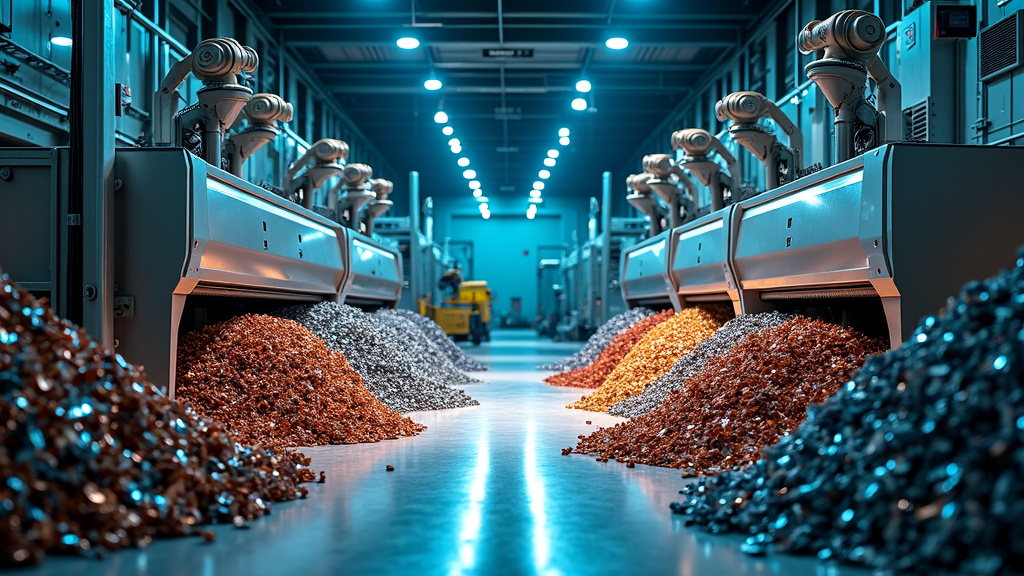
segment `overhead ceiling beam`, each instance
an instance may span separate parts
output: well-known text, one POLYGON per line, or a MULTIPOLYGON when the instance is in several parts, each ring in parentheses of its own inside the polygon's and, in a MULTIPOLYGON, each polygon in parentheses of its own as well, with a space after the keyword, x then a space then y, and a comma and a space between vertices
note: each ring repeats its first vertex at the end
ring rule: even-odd
MULTIPOLYGON (((729 31, 701 28, 682 33, 677 29, 669 28, 625 29, 621 32, 629 38, 632 46, 709 47, 732 48, 740 43, 739 29, 729 31)), ((283 30, 284 43, 290 47, 365 46, 389 45, 393 39, 376 31, 363 28, 338 30, 326 26, 307 30, 283 30)), ((505 25, 505 46, 512 48, 520 47, 533 48, 549 45, 573 45, 592 46, 603 45, 604 38, 598 29, 583 29, 576 27, 531 28, 527 30, 511 29, 505 25)), ((445 45, 462 46, 469 44, 495 44, 494 27, 485 28, 462 29, 444 28, 421 28, 417 34, 422 43, 434 48, 445 45)))
MULTIPOLYGON (((339 11, 311 11, 292 10, 270 12, 266 14, 273 20, 288 19, 357 20, 362 21, 382 19, 396 21, 396 13, 364 11, 353 12, 339 11)), ((753 14, 738 12, 724 12, 712 10, 700 13, 696 11, 690 12, 688 7, 688 13, 682 14, 660 13, 656 15, 656 19, 688 22, 724 21, 737 22, 746 22, 752 19, 753 14)), ((549 20, 594 20, 604 22, 609 14, 603 12, 507 12, 503 15, 506 20, 526 19, 549 20)), ((417 11, 416 17, 423 20, 456 19, 496 19, 499 15, 493 11, 468 12, 464 11, 417 11)), ((639 11, 635 13, 620 13, 615 16, 617 22, 623 23, 652 20, 651 14, 639 11)), ((690 3, 695 9, 703 3, 690 3)), ((406 23, 404 19, 399 25, 406 23)), ((371 21, 366 25, 374 25, 371 21)))
MULTIPOLYGON (((360 94, 413 94, 422 92, 422 87, 417 85, 403 86, 383 86, 366 82, 341 85, 326 85, 327 90, 337 93, 360 94)), ((609 92, 644 93, 688 93, 692 91, 691 87, 649 85, 611 85, 602 87, 602 91, 609 92)), ((505 86, 504 91, 508 94, 544 94, 570 92, 576 92, 573 86, 505 86)), ((503 88, 499 86, 456 86, 446 85, 440 94, 459 94, 468 93, 501 95, 503 88)))
MULTIPOLYGON (((547 71, 575 71, 580 69, 580 64, 575 62, 522 62, 507 61, 503 62, 434 62, 434 68, 457 71, 490 71, 497 72, 501 67, 508 71, 528 71, 536 73, 547 71)), ((309 64, 321 76, 327 77, 334 73, 340 73, 364 71, 374 71, 383 73, 410 74, 421 74, 425 65, 420 62, 411 63, 399 62, 333 62, 309 64)), ((597 62, 591 61, 585 70, 594 73, 635 72, 663 72, 704 73, 707 69, 707 64, 686 64, 667 62, 597 62)))

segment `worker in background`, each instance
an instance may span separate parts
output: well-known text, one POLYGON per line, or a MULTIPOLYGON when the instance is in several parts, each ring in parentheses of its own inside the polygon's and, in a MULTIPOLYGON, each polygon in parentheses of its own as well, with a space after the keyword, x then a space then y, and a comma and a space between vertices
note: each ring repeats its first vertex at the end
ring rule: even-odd
POLYGON ((459 297, 459 286, 463 281, 461 265, 457 262, 442 275, 439 283, 439 287, 442 291, 451 292, 451 298, 456 299, 459 297))

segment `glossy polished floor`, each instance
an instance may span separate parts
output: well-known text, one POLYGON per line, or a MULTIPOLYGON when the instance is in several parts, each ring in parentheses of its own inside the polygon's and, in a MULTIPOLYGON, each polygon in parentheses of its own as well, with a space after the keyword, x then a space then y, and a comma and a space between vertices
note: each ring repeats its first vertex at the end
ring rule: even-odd
POLYGON ((715 537, 688 529, 667 509, 683 483, 676 470, 598 462, 583 455, 561 456, 560 449, 574 444, 577 435, 622 419, 603 414, 564 409, 565 404, 580 397, 580 391, 555 388, 539 383, 544 374, 533 367, 575 352, 579 345, 552 343, 525 331, 497 331, 491 343, 469 351, 493 367, 480 376, 489 382, 466 388, 482 405, 458 410, 412 413, 413 419, 430 427, 420 437, 373 444, 306 449, 316 469, 327 470, 327 484, 311 486, 308 500, 276 505, 272 515, 242 530, 227 526, 213 527, 218 540, 208 544, 197 538, 159 541, 147 550, 120 551, 102 560, 51 557, 40 567, 16 573, 76 575, 96 574, 209 576, 405 574, 416 575, 679 575, 683 576, 867 574, 810 559, 779 555, 753 559, 739 552, 739 537, 715 537))

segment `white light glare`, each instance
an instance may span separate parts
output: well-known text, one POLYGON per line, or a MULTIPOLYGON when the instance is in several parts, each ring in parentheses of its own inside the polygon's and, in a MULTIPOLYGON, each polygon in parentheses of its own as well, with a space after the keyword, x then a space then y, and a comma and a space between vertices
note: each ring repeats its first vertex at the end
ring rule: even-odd
POLYGON ((486 212, 482 213, 483 220, 484 218, 485 220, 490 218, 490 212, 486 212))
POLYGON ((583 79, 585 80, 579 80, 575 85, 576 91, 583 93, 587 93, 591 91, 592 85, 590 81, 583 79))
POLYGON ((614 50, 621 50, 626 48, 629 44, 628 40, 624 38, 620 37, 611 37, 606 40, 605 44, 607 48, 614 50))
POLYGON ((420 44, 419 40, 413 37, 404 37, 397 39, 396 44, 399 48, 406 50, 411 50, 417 48, 420 44))
POLYGON ((481 196, 476 198, 478 202, 486 203, 489 201, 487 197, 485 196, 481 196))
POLYGON ((540 181, 535 181, 533 184, 533 188, 536 190, 543 190, 545 185, 544 182, 540 181))
POLYGON ((433 118, 435 122, 439 124, 443 124, 447 123, 449 119, 447 114, 443 111, 439 111, 435 113, 433 118))
POLYGON ((471 180, 475 179, 477 174, 475 170, 471 169, 468 169, 463 172, 464 179, 471 180))
POLYGON ((531 198, 540 198, 542 193, 541 190, 539 190, 533 189, 535 190, 531 190, 529 194, 531 198))
POLYGON ((452 146, 450 151, 454 154, 460 154, 462 151, 462 147, 460 146, 452 146))
POLYGON ((570 135, 570 130, 566 127, 564 127, 559 129, 558 134, 559 137, 566 137, 570 135))
POLYGON ((526 215, 529 220, 533 220, 535 217, 536 214, 537 213, 528 211, 526 215))
MULTIPOLYGON (((548 157, 554 159, 559 157, 560 152, 556 149, 549 149, 547 153, 548 157)), ((561 131, 560 134, 561 136, 561 131)))
POLYGON ((561 137, 559 140, 559 144, 563 146, 568 146, 570 143, 570 139, 567 137, 561 137))
POLYGON ((470 160, 466 157, 460 157, 457 162, 460 167, 466 167, 470 164, 470 160))
POLYGON ((489 208, 488 203, 484 202, 478 205, 481 212, 488 211, 489 211, 489 208))
POLYGON ((571 103, 571 109, 578 111, 583 111, 587 109, 588 105, 587 101, 583 98, 574 98, 571 103))
POLYGON ((539 204, 543 202, 542 198, 536 197, 538 198, 529 198, 528 201, 533 204, 539 204))
POLYGON ((72 46, 73 42, 70 37, 62 36, 55 36, 50 39, 52 44, 59 46, 65 47, 72 46))
POLYGON ((424 81, 424 88, 430 91, 434 91, 439 90, 442 86, 442 82, 437 79, 432 78, 424 81))
POLYGON ((452 147, 459 146, 461 146, 461 141, 457 138, 453 138, 448 141, 448 145, 452 147))
POLYGON ((556 164, 556 160, 553 158, 545 158, 543 162, 545 166, 550 167, 554 167, 556 164))
POLYGON ((446 126, 442 129, 442 133, 447 136, 448 136, 452 135, 454 131, 452 127, 450 126, 446 126))
POLYGON ((478 199, 482 196, 483 192, 482 189, 475 189, 473 192, 473 196, 478 199))
POLYGON ((477 180, 471 180, 468 184, 470 189, 477 190, 477 189, 481 189, 481 183, 477 180))
POLYGON ((542 179, 548 179, 551 175, 550 171, 546 170, 547 169, 543 169, 538 172, 538 176, 542 179))

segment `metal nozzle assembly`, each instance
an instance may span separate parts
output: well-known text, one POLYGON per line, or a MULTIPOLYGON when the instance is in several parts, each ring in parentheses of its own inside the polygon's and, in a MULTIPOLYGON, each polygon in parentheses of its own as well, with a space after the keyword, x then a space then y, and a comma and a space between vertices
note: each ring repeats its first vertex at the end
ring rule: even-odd
POLYGON ((308 209, 312 208, 314 192, 331 176, 341 176, 345 167, 339 162, 345 160, 349 152, 349 145, 343 141, 335 139, 321 139, 313 144, 303 155, 290 165, 283 179, 282 188, 287 196, 291 197, 301 190, 301 205, 308 209), (300 176, 299 173, 303 168, 307 168, 300 176), (307 166, 311 160, 315 163, 311 166, 307 166))
POLYGON ((259 60, 255 50, 230 38, 216 38, 201 41, 189 56, 175 64, 164 78, 157 92, 153 123, 155 145, 176 145, 188 148, 199 155, 209 164, 220 167, 221 159, 221 140, 223 135, 252 96, 252 90, 244 84, 247 73, 255 72, 259 60), (175 113, 179 96, 178 88, 190 72, 205 85, 197 91, 198 103, 175 113))
POLYGON ((651 188, 648 183, 656 176, 647 172, 639 174, 633 174, 627 177, 626 184, 630 191, 626 198, 632 206, 649 218, 649 234, 652 238, 664 230, 663 219, 665 215, 665 208, 651 192, 651 188))
POLYGON ((694 182, 674 161, 668 154, 651 154, 643 157, 642 166, 645 172, 655 176, 645 183, 669 206, 669 227, 674 228, 696 217, 697 188, 694 182), (680 185, 686 188, 687 196, 683 196, 680 185))
POLYGON ((728 128, 731 137, 761 161, 766 171, 766 189, 770 190, 795 179, 797 173, 802 167, 802 135, 794 124, 777 105, 759 93, 750 91, 742 91, 730 94, 718 102, 715 108, 717 118, 722 121, 731 120, 733 124, 728 128), (775 135, 770 133, 762 126, 758 124, 758 119, 768 117, 774 120, 789 138, 789 147, 785 146, 779 142, 775 135))
POLYGON ((381 178, 376 178, 369 181, 371 192, 375 195, 375 199, 369 201, 364 209, 362 220, 365 234, 372 237, 374 230, 374 225, 375 219, 387 212, 393 206, 393 202, 387 198, 393 190, 393 183, 389 180, 381 178))
POLYGON ((360 224, 358 216, 360 210, 367 202, 376 199, 377 195, 369 190, 368 180, 373 176, 372 166, 359 163, 354 163, 346 166, 341 179, 328 194, 328 208, 335 210, 338 215, 338 221, 349 228, 358 229, 360 224))
POLYGON ((885 41, 885 27, 880 18, 867 12, 856 10, 847 10, 835 14, 823 21, 811 21, 797 36, 797 48, 803 54, 818 52, 820 57, 805 67, 806 76, 816 83, 835 110, 835 133, 837 162, 844 161, 888 141, 897 141, 903 138, 903 122, 901 110, 901 87, 876 53, 885 41), (877 83, 877 110, 863 97, 868 74, 877 83))
POLYGON ((725 147, 719 139, 704 129, 691 128, 677 131, 672 134, 673 149, 683 148, 685 155, 680 164, 686 168, 708 187, 711 197, 711 210, 716 211, 724 207, 724 190, 737 191, 735 177, 739 172, 737 160, 725 147), (723 172, 720 165, 716 162, 708 159, 707 154, 713 150, 717 151, 725 161, 728 167, 728 173, 723 172))
POLYGON ((242 177, 242 167, 245 161, 255 152, 267 143, 271 142, 280 134, 280 130, 277 126, 277 121, 288 122, 293 118, 293 106, 278 95, 266 93, 260 93, 254 95, 244 107, 243 111, 249 120, 249 126, 240 132, 230 137, 225 147, 225 155, 227 159, 229 171, 236 176, 242 177))

